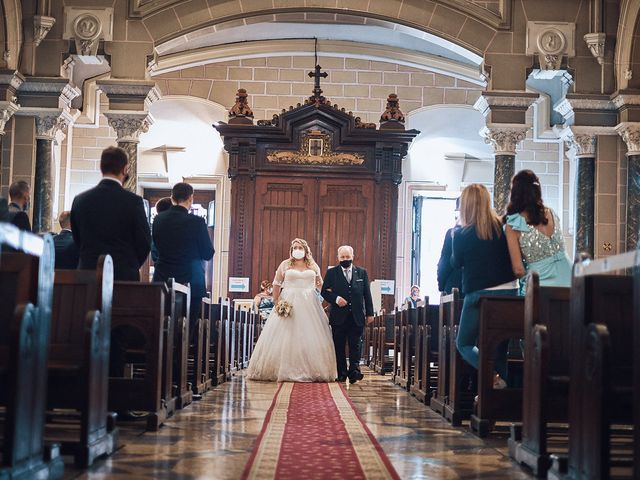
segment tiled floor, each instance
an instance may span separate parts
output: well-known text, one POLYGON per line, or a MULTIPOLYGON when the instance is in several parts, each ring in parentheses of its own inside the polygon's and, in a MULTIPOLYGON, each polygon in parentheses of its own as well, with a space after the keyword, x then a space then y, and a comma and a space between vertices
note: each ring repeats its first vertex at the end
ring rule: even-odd
MULTIPOLYGON (((121 426, 121 448, 110 458, 98 461, 89 472, 80 472, 69 467, 64 478, 101 479, 233 479, 238 478, 248 458, 276 389, 276 384, 248 382, 241 377, 235 377, 232 381, 218 387, 168 421, 157 433, 142 433, 142 426, 128 425, 121 426)), ((531 477, 509 460, 506 451, 506 436, 482 440, 467 433, 466 428, 453 428, 439 416, 391 383, 388 377, 383 377, 367 372, 365 380, 349 388, 349 395, 403 479, 522 479, 531 477)))

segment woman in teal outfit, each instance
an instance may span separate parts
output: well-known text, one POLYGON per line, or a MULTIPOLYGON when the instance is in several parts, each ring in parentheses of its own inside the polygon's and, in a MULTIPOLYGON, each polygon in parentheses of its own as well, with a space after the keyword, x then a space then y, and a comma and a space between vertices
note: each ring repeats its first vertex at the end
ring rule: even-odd
POLYGON ((538 178, 532 170, 522 170, 513 177, 512 184, 510 202, 507 208, 506 225, 505 230, 513 271, 517 278, 523 277, 528 271, 536 271, 540 277, 540 286, 570 286, 571 280, 571 262, 566 252, 562 232, 557 215, 549 208, 545 207, 542 200, 540 183, 538 178))

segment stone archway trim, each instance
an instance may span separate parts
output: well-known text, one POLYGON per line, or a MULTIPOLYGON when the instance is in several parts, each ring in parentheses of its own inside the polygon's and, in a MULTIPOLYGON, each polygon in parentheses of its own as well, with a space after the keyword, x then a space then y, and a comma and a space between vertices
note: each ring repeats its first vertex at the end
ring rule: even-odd
POLYGON ((246 18, 268 14, 319 12, 347 15, 351 14, 398 23, 444 38, 460 45, 482 57, 496 34, 498 28, 488 25, 469 14, 442 4, 426 0, 389 0, 385 2, 370 2, 366 10, 356 7, 350 8, 348 4, 356 0, 344 0, 344 9, 336 8, 336 0, 317 0, 318 6, 306 8, 304 0, 274 1, 283 7, 270 8, 258 1, 230 0, 219 4, 214 8, 204 8, 204 2, 178 3, 146 17, 142 21, 155 44, 159 44, 185 34, 207 28, 223 28, 227 26, 245 25, 246 18), (330 5, 323 8, 322 4, 330 5))
POLYGON ((615 70, 618 90, 623 90, 628 88, 630 77, 628 71, 632 74, 640 75, 640 69, 634 73, 634 66, 632 63, 632 57, 634 46, 634 36, 640 12, 640 0, 623 0, 620 9, 620 21, 618 25, 615 58, 615 70))
POLYGON ((19 65, 21 50, 23 41, 22 28, 22 13, 20 0, 2 0, 2 4, 4 11, 4 23, 6 39, 6 52, 0 52, 1 54, 5 55, 5 60, 7 63, 7 68, 11 70, 17 70, 19 65))
MULTIPOLYGON (((210 47, 158 57, 150 69, 152 77, 158 75, 195 66, 241 59, 269 56, 306 56, 314 53, 314 40, 282 40, 256 41, 210 47)), ((342 56, 395 63, 411 67, 451 76, 485 87, 486 83, 482 77, 479 68, 439 57, 397 48, 343 41, 324 41, 318 41, 318 52, 320 56, 342 56)))

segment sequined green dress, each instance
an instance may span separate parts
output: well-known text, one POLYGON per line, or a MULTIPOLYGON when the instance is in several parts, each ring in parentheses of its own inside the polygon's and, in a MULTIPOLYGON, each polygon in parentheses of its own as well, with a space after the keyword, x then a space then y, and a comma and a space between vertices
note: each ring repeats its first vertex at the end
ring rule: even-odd
POLYGON ((519 243, 527 271, 536 271, 540 277, 540 286, 558 286, 569 287, 571 282, 571 262, 566 252, 561 228, 556 214, 552 211, 554 223, 553 233, 550 237, 546 235, 527 223, 524 217, 518 213, 507 216, 507 224, 511 226, 513 230, 520 232, 519 243))

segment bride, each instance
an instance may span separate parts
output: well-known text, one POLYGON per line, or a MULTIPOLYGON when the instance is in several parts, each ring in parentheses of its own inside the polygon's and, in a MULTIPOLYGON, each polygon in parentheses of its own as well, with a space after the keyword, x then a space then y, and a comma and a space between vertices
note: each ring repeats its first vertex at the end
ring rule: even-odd
POLYGON ((337 377, 335 352, 328 320, 315 291, 323 286, 319 268, 313 259, 307 241, 297 238, 291 242, 290 258, 283 261, 278 268, 273 283, 273 299, 276 306, 269 316, 258 340, 250 360, 247 377, 252 380, 304 382, 333 382, 337 377), (278 315, 277 310, 278 301, 287 301, 292 307, 290 313, 285 317, 278 315))

